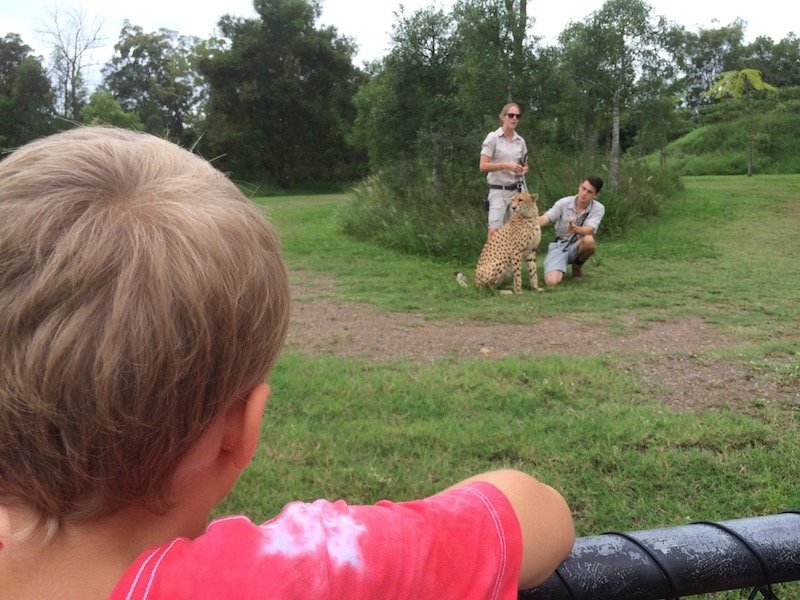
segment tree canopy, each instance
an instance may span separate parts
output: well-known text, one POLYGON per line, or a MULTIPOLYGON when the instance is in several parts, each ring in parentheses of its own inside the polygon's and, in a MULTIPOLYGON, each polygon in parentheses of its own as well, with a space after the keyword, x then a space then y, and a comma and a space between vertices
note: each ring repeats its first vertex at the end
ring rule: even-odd
POLYGON ((96 93, 88 96, 85 78, 87 53, 97 41, 96 25, 82 13, 52 14, 50 63, 32 55, 18 35, 8 34, 0 47, 0 142, 5 146, 21 143, 51 130, 84 122, 128 123, 198 150, 238 178, 290 188, 353 182, 371 171, 393 179, 397 198, 417 194, 411 183, 450 194, 477 191, 482 179, 476 176, 478 145, 488 130, 497 126, 496 111, 510 99, 520 104, 525 116, 518 129, 530 142, 532 177, 554 178, 555 168, 542 169, 542 161, 558 157, 565 171, 605 168, 614 187, 623 158, 664 151, 669 142, 703 121, 722 100, 706 93, 724 73, 755 69, 775 87, 800 86, 800 41, 792 34, 777 42, 762 36, 749 45, 744 42, 745 25, 740 19, 718 28, 689 31, 656 15, 644 0, 607 0, 601 7, 565 28, 554 45, 544 45, 531 34, 537 10, 525 0, 458 0, 449 12, 433 6, 397 13, 388 54, 371 64, 354 67, 355 44, 332 27, 319 25, 320 5, 316 0, 254 0, 255 18, 221 17, 215 37, 198 40, 167 29, 150 32, 125 21, 96 93))
POLYGON ((219 164, 241 176, 267 176, 282 187, 291 187, 297 183, 327 182, 354 177, 360 173, 358 152, 348 144, 348 135, 356 113, 352 100, 360 80, 360 73, 353 65, 354 45, 331 28, 315 28, 320 12, 319 5, 302 0, 255 0, 258 19, 223 18, 219 25, 226 43, 224 48, 200 61, 199 69, 208 82, 208 98, 203 145, 213 156, 219 156, 219 164))
POLYGON ((189 58, 194 39, 180 35, 176 32, 162 29, 157 32, 145 33, 141 27, 132 25, 126 20, 124 24, 112 58, 103 70, 104 78, 103 87, 109 91, 125 111, 135 113, 147 131, 179 142, 186 141, 185 129, 195 107, 194 80, 189 58))
POLYGON ((19 35, 11 33, 0 39, 0 147, 13 148, 52 131, 53 124, 52 119, 53 92, 44 67, 39 58, 32 55, 32 49, 23 42, 19 35))

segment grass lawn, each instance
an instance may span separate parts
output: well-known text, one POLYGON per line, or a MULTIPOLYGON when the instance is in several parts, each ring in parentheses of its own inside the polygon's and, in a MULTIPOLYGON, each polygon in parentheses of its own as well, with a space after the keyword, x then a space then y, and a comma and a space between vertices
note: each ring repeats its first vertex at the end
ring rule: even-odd
MULTIPOLYGON (((387 497, 399 500, 429 494, 474 472, 508 466, 524 469, 559 489, 573 507, 578 535, 683 525, 694 520, 723 520, 764 515, 800 507, 798 476, 800 469, 800 335, 800 261, 791 259, 800 215, 800 176, 686 177, 686 190, 663 209, 661 216, 620 239, 604 240, 601 235, 591 283, 510 297, 456 286, 451 276, 455 269, 470 274, 473 267, 402 255, 343 237, 335 217, 346 196, 258 198, 281 234, 290 271, 320 274, 335 281, 333 299, 365 301, 385 313, 410 311, 437 320, 520 323, 569 314, 590 330, 593 322, 623 328, 631 314, 645 320, 697 317, 741 341, 734 347, 716 349, 709 360, 744 359, 760 366, 791 392, 782 399, 695 412, 671 408, 612 353, 591 357, 550 355, 531 360, 518 357, 493 360, 419 362, 351 359, 286 352, 275 367, 260 452, 218 513, 243 512, 256 519, 269 518, 291 499, 342 498, 355 503, 369 503, 387 497)), ((800 597, 794 583, 778 588, 780 598, 800 597)), ((739 598, 739 592, 726 592, 713 598, 739 598)))

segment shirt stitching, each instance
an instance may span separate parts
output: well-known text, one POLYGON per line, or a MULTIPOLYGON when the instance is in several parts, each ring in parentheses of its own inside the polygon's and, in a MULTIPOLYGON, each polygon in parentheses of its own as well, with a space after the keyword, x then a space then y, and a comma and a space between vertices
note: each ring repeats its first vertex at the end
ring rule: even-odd
POLYGON ((508 560, 508 549, 500 518, 494 506, 483 492, 469 486, 466 490, 476 495, 481 502, 485 505, 490 515, 496 531, 500 545, 501 559, 501 565, 494 583, 491 598, 498 598, 500 590, 505 573, 508 560))
POLYGON ((154 581, 156 573, 162 561, 167 554, 179 540, 175 538, 168 547, 154 550, 141 565, 132 583, 125 600, 131 600, 139 581, 151 560, 160 553, 159 557, 152 569, 150 576, 144 591, 141 597, 144 600, 148 597, 154 581))

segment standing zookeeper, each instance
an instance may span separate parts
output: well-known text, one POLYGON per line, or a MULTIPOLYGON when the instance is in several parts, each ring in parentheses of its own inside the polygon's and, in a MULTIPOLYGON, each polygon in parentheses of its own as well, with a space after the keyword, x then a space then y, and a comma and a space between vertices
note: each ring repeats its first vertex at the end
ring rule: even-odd
POLYGON ((488 235, 490 236, 506 222, 510 216, 510 205, 512 197, 520 188, 524 176, 528 170, 526 141, 515 131, 522 115, 520 108, 516 103, 507 103, 499 114, 501 126, 487 135, 482 144, 479 167, 480 172, 487 173, 487 181, 489 185, 488 202, 488 235))

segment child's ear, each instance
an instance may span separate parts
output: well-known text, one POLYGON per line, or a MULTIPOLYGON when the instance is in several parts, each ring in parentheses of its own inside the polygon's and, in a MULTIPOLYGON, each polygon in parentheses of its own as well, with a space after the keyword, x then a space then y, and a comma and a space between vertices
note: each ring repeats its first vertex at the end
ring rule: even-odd
POLYGON ((239 469, 244 469, 249 463, 255 451, 259 441, 263 414, 270 391, 269 386, 265 383, 261 383, 251 390, 244 400, 231 408, 227 416, 225 434, 222 448, 232 455, 234 465, 239 469))

